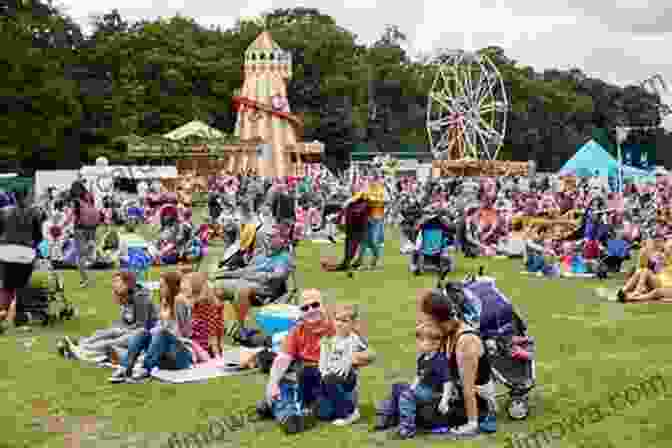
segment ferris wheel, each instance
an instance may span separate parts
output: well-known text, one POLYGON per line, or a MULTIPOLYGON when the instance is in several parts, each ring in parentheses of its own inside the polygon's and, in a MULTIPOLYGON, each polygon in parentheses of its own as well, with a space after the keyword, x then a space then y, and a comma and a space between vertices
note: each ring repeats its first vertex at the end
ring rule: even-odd
POLYGON ((430 145, 434 158, 445 160, 476 159, 495 160, 503 143, 506 131, 506 123, 509 106, 508 99, 502 77, 493 62, 485 55, 459 51, 449 55, 447 59, 437 64, 437 71, 428 97, 427 118, 427 129, 430 145))

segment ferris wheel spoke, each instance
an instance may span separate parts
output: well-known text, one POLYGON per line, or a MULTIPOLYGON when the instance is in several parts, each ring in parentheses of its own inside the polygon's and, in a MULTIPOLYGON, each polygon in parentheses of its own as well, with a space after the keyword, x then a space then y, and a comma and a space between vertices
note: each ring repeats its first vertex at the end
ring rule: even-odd
POLYGON ((431 100, 433 100, 439 104, 441 106, 446 109, 452 110, 451 106, 449 104, 449 100, 451 100, 447 97, 443 97, 443 95, 437 92, 431 92, 429 96, 431 100))
POLYGON ((472 136, 468 129, 465 129, 464 134, 463 132, 463 137, 465 144, 465 152, 470 153, 470 156, 478 158, 478 155, 474 153, 474 143, 472 139, 472 136))
POLYGON ((486 85, 485 89, 480 90, 478 97, 475 101, 480 108, 485 99, 492 95, 492 90, 495 85, 497 80, 497 76, 492 72, 488 72, 486 76, 486 85))
POLYGON ((475 94, 475 85, 472 76, 472 72, 473 68, 472 66, 468 66, 465 71, 466 71, 467 87, 468 93, 468 97, 471 103, 473 104, 475 99, 476 99, 475 94))
POLYGON ((454 76, 455 82, 456 91, 454 92, 456 95, 463 96, 461 97, 466 96, 465 88, 461 78, 460 75, 459 71, 455 65, 451 64, 450 68, 454 76))
POLYGON ((486 122, 482 116, 480 117, 479 118, 478 127, 483 130, 486 134, 487 135, 495 136, 499 137, 500 133, 493 128, 490 124, 486 122))
POLYGON ((455 98, 455 93, 453 89, 452 90, 452 86, 454 83, 454 79, 448 77, 449 74, 448 74, 446 69, 442 67, 439 69, 439 73, 443 82, 444 89, 443 90, 445 94, 446 90, 450 98, 455 98))
POLYGON ((491 160, 495 157, 490 153, 489 149, 492 144, 483 134, 480 130, 479 128, 475 128, 477 132, 476 133, 482 145, 482 150, 481 152, 486 155, 489 160, 491 160))
POLYGON ((483 104, 479 111, 483 114, 487 114, 493 112, 500 111, 497 104, 497 101, 492 101, 485 104, 483 104))

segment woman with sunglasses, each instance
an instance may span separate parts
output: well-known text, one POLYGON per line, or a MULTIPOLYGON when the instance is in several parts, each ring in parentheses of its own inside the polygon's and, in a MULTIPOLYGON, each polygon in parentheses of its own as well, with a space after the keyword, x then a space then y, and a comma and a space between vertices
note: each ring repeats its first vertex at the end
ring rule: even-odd
MULTIPOLYGON (((322 397, 323 384, 319 368, 320 356, 320 346, 322 337, 332 337, 336 335, 336 326, 326 310, 320 291, 313 289, 304 291, 301 309, 302 314, 299 322, 290 332, 284 342, 280 352, 274 360, 266 390, 266 398, 257 406, 260 415, 275 418, 288 434, 298 433, 305 430, 305 416, 309 410, 316 414, 317 405, 322 397)), ((370 349, 352 353, 352 368, 358 368, 370 364, 374 359, 375 355, 370 349)))

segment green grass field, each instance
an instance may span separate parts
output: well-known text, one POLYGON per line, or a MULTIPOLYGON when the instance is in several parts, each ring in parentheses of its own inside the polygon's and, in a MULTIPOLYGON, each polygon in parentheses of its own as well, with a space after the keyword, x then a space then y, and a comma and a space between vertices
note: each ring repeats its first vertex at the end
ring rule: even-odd
MULTIPOLYGON (((510 421, 501 403, 498 434, 467 442, 451 442, 423 436, 408 442, 393 442, 369 432, 374 416, 374 403, 386 395, 391 383, 413 377, 415 354, 415 293, 418 288, 432 286, 436 279, 430 275, 416 278, 408 273, 407 259, 399 255, 398 239, 390 234, 385 244, 384 271, 356 273, 352 280, 343 274, 321 272, 318 261, 321 255, 341 253, 341 248, 307 243, 299 247, 299 286, 321 288, 337 301, 355 301, 362 304, 368 324, 371 344, 379 354, 378 362, 361 373, 361 423, 343 429, 324 424, 299 436, 287 437, 273 423, 265 422, 229 435, 232 442, 216 442, 206 446, 294 447, 337 446, 420 446, 436 443, 458 443, 464 446, 506 446, 506 434, 530 432, 569 417, 587 404, 599 402, 604 409, 609 406, 608 396, 654 373, 661 373, 671 389, 672 382, 669 321, 672 307, 663 305, 622 305, 597 299, 592 290, 601 283, 594 280, 545 280, 519 276, 520 266, 512 261, 486 260, 486 268, 528 321, 538 347, 538 387, 532 394, 530 419, 518 423, 510 421)), ((63 359, 56 353, 56 340, 63 335, 82 336, 106 325, 118 315, 110 294, 110 273, 96 273, 94 289, 79 290, 77 272, 66 272, 67 295, 79 306, 80 319, 57 324, 52 328, 34 327, 31 332, 12 331, 0 337, 2 405, 0 409, 0 426, 3 430, 1 447, 167 446, 169 433, 195 432, 206 427, 209 418, 224 418, 255 403, 263 394, 265 377, 258 375, 224 378, 204 384, 171 385, 154 382, 138 385, 108 385, 109 371, 63 359), (49 415, 65 417, 65 427, 48 433, 35 418, 35 402, 47 404, 49 415), (64 432, 77 431, 76 417, 96 416, 97 428, 87 435, 81 434, 81 445, 73 444, 64 432)), ((552 444, 564 447, 667 447, 672 439, 672 429, 666 428, 672 403, 658 393, 634 400, 629 408, 595 423, 586 423, 552 444)), ((478 266, 459 258, 456 279, 478 266)))

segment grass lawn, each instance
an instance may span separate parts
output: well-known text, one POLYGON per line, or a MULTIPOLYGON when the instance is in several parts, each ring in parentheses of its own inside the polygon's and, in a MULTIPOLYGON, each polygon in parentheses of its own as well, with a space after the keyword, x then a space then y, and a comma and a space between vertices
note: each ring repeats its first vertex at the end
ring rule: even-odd
MULTIPOLYGON (((65 417, 65 432, 74 431, 75 417, 96 416, 100 435, 83 438, 80 446, 166 446, 169 433, 193 432, 205 427, 209 418, 224 418, 255 403, 262 396, 266 377, 259 375, 224 378, 204 384, 171 385, 155 382, 139 385, 110 385, 106 381, 110 371, 62 359, 55 350, 56 339, 64 335, 83 336, 107 324, 118 315, 110 296, 110 272, 96 273, 95 288, 80 290, 76 271, 66 272, 67 295, 79 306, 80 318, 47 328, 34 327, 32 332, 12 332, 0 337, 1 371, 0 389, 4 405, 0 406, 0 426, 3 431, 1 447, 58 447, 79 445, 66 443, 62 429, 49 432, 35 424, 34 403, 46 404, 49 415, 65 417)), ((511 261, 487 260, 487 271, 496 277, 498 285, 529 321, 530 333, 537 338, 538 354, 537 373, 539 386, 532 394, 529 420, 517 423, 509 420, 502 405, 499 415, 499 433, 471 442, 451 442, 469 446, 505 446, 506 433, 527 433, 568 417, 588 403, 600 403, 606 410, 609 393, 617 393, 649 374, 661 372, 670 389, 672 384, 669 320, 672 316, 672 305, 622 305, 596 299, 592 290, 601 283, 595 280, 545 280, 520 276, 520 264, 511 261)), ((323 425, 297 437, 286 437, 273 423, 262 423, 230 435, 234 443, 218 442, 203 446, 297 447, 334 446, 417 446, 450 442, 424 437, 408 442, 388 442, 367 431, 373 421, 375 401, 384 398, 392 382, 412 378, 415 358, 415 290, 433 285, 435 278, 430 275, 417 278, 408 273, 407 259, 399 255, 398 239, 390 234, 385 246, 384 271, 356 273, 354 279, 347 279, 344 274, 321 272, 318 261, 324 253, 338 254, 341 248, 307 243, 298 248, 300 286, 327 289, 336 301, 356 301, 362 304, 369 328, 370 342, 379 354, 378 362, 361 373, 361 407, 364 418, 360 423, 346 429, 323 425)), ((672 406, 670 400, 653 394, 635 401, 628 409, 566 435, 553 446, 572 447, 667 447, 672 439, 672 429, 666 429, 672 406)), ((458 260, 457 279, 477 267, 472 261, 458 260)))

